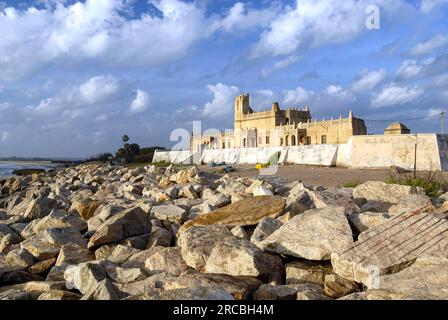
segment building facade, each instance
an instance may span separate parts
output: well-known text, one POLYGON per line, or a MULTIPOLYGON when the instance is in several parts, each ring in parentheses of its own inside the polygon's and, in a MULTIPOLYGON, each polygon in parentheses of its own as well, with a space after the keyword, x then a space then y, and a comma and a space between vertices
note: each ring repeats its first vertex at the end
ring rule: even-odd
POLYGON ((191 136, 191 152, 197 152, 205 148, 214 149, 243 148, 296 146, 301 145, 326 144, 345 144, 353 135, 366 135, 367 131, 364 120, 355 118, 350 110, 348 118, 342 118, 318 121, 312 119, 309 107, 300 108, 290 108, 286 110, 281 110, 277 102, 273 103, 270 110, 255 112, 250 106, 250 95, 240 95, 235 98, 234 111, 234 129, 221 132, 214 131, 200 135, 191 136))

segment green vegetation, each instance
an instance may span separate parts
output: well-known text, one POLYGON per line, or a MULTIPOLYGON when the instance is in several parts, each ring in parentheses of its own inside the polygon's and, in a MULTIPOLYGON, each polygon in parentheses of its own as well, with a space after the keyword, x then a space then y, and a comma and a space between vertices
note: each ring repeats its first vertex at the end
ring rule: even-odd
POLYGON ((346 188, 355 188, 359 185, 363 183, 362 182, 357 180, 353 181, 349 181, 343 184, 343 187, 346 188))
POLYGON ((92 156, 87 159, 86 158, 86 162, 107 162, 113 159, 113 155, 110 153, 100 153, 100 154, 92 156))
POLYGON ((45 170, 43 169, 17 169, 12 172, 13 175, 24 176, 41 173, 45 172, 45 170))
POLYGON ((415 174, 415 177, 413 172, 404 172, 400 173, 391 171, 387 180, 386 179, 386 183, 397 184, 405 185, 415 187, 415 188, 419 187, 423 189, 426 195, 430 197, 435 198, 448 191, 448 183, 441 173, 442 172, 419 172, 415 174))

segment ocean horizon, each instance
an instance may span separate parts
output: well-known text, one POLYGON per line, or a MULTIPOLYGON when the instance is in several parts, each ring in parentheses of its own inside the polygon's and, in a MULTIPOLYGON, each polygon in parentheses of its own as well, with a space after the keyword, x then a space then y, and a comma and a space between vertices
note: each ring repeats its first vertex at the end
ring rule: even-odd
POLYGON ((36 162, 32 162, 28 163, 21 161, 0 161, 0 178, 5 177, 11 176, 14 174, 12 174, 14 170, 27 169, 48 169, 53 167, 55 166, 50 164, 52 163, 41 162, 43 163, 36 162))

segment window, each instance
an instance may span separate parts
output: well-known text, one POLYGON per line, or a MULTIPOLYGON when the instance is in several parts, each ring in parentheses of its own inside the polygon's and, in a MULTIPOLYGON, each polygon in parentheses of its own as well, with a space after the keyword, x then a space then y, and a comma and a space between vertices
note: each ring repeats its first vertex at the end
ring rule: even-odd
POLYGON ((294 146, 296 145, 296 138, 293 134, 291 137, 291 145, 294 146))
POLYGON ((228 148, 232 148, 232 146, 231 141, 228 141, 228 148))
POLYGON ((261 136, 260 136, 258 140, 259 140, 258 143, 260 145, 264 144, 263 143, 263 140, 261 136))
POLYGON ((327 136, 326 135, 322 135, 321 138, 321 142, 322 144, 326 144, 327 142, 327 136))
POLYGON ((306 138, 306 143, 307 145, 311 145, 311 138, 312 137, 308 136, 306 138))
POLYGON ((246 147, 247 141, 245 137, 243 140, 243 147, 246 147))
POLYGON ((289 146, 289 136, 287 136, 285 137, 286 145, 287 146, 289 146))
POLYGON ((284 144, 284 139, 282 138, 280 138, 280 145, 283 146, 284 144))
POLYGON ((222 149, 223 149, 227 148, 225 146, 225 142, 223 140, 222 145, 222 149))
POLYGON ((266 136, 266 143, 267 145, 270 144, 270 140, 269 136, 266 136))

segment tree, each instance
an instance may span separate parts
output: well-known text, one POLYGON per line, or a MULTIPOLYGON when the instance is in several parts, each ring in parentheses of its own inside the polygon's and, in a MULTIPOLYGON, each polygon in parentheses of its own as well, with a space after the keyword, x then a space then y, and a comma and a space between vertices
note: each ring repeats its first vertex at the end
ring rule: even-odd
POLYGON ((136 143, 130 144, 127 142, 130 140, 128 136, 123 134, 122 139, 124 143, 123 147, 119 149, 116 153, 116 157, 125 160, 125 163, 128 163, 132 161, 135 156, 139 154, 140 150, 140 146, 136 143))

